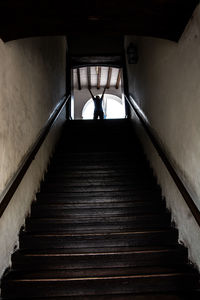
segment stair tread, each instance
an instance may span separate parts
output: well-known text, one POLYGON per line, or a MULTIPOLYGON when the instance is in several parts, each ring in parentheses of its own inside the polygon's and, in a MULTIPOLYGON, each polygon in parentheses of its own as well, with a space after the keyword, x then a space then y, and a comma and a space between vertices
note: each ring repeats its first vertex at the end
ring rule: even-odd
POLYGON ((28 278, 24 279, 12 279, 12 281, 39 281, 37 282, 44 281, 73 281, 78 280, 76 281, 81 281, 88 280, 86 281, 103 280, 112 280, 123 279, 142 278, 151 278, 170 277, 189 276, 193 277, 196 275, 189 273, 191 272, 176 272, 174 273, 168 273, 150 274, 144 274, 120 276, 114 276, 98 277, 94 277, 68 278, 53 278, 43 279, 39 278, 29 279, 28 278))
MULTIPOLYGON (((186 248, 179 244, 174 244, 176 245, 171 245, 167 247, 164 245, 153 245, 155 246, 148 245, 144 246, 140 246, 118 247, 106 247, 107 251, 110 252, 114 252, 119 251, 121 252, 126 251, 124 252, 131 251, 157 251, 161 250, 160 251, 169 249, 182 251, 186 252, 186 248)), ((54 249, 49 248, 48 250, 37 249, 35 250, 34 248, 34 252, 37 254, 38 253, 46 253, 47 250, 49 254, 50 253, 81 253, 79 252, 83 253, 88 250, 86 249, 84 247, 83 249, 79 248, 80 249, 75 248, 71 248, 67 249, 66 248, 54 249)), ((93 248, 91 247, 87 249, 92 253, 97 253, 101 252, 103 253, 105 252, 105 248, 93 248)), ((29 253, 30 250, 24 249, 19 249, 21 250, 16 250, 25 253, 29 253)))
POLYGON ((46 233, 37 234, 39 233, 31 233, 29 234, 25 232, 23 232, 23 235, 44 236, 60 236, 79 237, 87 237, 100 236, 98 237, 106 236, 110 237, 111 236, 127 236, 137 234, 145 234, 158 233, 163 232, 161 233, 170 232, 177 233, 177 229, 173 228, 166 229, 152 230, 137 230, 120 232, 102 233, 64 233, 64 232, 48 234, 46 233))
MULTIPOLYGON (((32 254, 29 249, 29 251, 21 251, 17 252, 18 255, 29 256, 67 256, 71 257, 84 256, 102 256, 111 255, 115 256, 119 255, 137 253, 165 253, 176 252, 180 254, 181 254, 180 248, 179 247, 175 248, 165 248, 167 247, 161 248, 163 247, 158 248, 154 248, 140 247, 142 248, 131 249, 122 251, 122 249, 114 251, 107 251, 97 252, 93 251, 88 253, 89 252, 81 252, 79 249, 79 252, 71 253, 66 252, 65 249, 58 249, 61 251, 57 251, 55 250, 50 252, 48 249, 44 252, 38 252, 38 254, 35 250, 32 254)), ((181 250, 184 252, 186 251, 181 250)))
POLYGON ((121 276, 89 277, 50 279, 19 279, 7 281, 8 294, 21 294, 23 298, 30 296, 30 298, 37 296, 49 297, 49 295, 54 296, 70 296, 93 295, 112 294, 118 294, 119 292, 128 293, 137 293, 160 292, 191 291, 197 287, 197 283, 193 274, 189 273, 167 273, 165 274, 137 275, 121 276), (31 294, 29 293, 31 288, 31 294))
POLYGON ((55 249, 51 248, 45 249, 21 249, 14 253, 14 256, 18 251, 23 254, 30 253, 30 251, 34 251, 35 254, 43 254, 47 253, 51 254, 58 253, 58 254, 69 253, 73 254, 74 253, 88 253, 86 252, 93 253, 98 253, 113 252, 141 251, 160 251, 168 249, 177 250, 184 253, 188 250, 181 245, 177 244, 173 245, 171 245, 167 247, 164 245, 157 245, 149 246, 151 245, 141 246, 127 246, 107 247, 101 247, 97 248, 93 247, 85 248, 61 248, 55 249))
POLYGON ((47 278, 45 279, 52 278, 56 279, 59 278, 78 278, 83 276, 87 278, 88 277, 97 277, 101 278, 103 276, 109 276, 116 277, 114 276, 134 275, 138 274, 143 275, 149 275, 168 274, 179 273, 186 274, 193 273, 193 270, 188 266, 184 264, 176 265, 172 265, 166 266, 154 266, 126 267, 122 267, 98 268, 94 266, 94 268, 90 268, 78 269, 80 268, 72 269, 60 269, 36 270, 38 269, 31 270, 31 267, 27 270, 12 270, 5 278, 11 280, 17 278, 23 279, 24 278, 28 278, 32 279, 33 278, 37 279, 42 278, 47 278))
MULTIPOLYGON (((200 293, 192 293, 191 291, 187 293, 186 292, 182 293, 181 292, 167 293, 162 293, 134 294, 129 294, 99 295, 95 295, 78 296, 52 297, 49 299, 54 300, 134 300, 184 300, 189 300, 187 299, 195 300, 199 300, 200 294, 200 293)), ((46 300, 46 298, 38 298, 37 296, 37 300, 46 300)), ((21 300, 21 298, 11 298, 14 300, 21 300)))

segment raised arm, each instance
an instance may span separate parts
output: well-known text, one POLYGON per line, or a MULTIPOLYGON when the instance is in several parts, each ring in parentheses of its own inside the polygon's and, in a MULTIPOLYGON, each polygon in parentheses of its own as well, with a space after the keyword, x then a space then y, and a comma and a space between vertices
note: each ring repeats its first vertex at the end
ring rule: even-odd
POLYGON ((106 85, 102 94, 101 99, 103 99, 105 93, 106 87, 106 85))
POLYGON ((89 88, 88 89, 89 91, 93 99, 94 99, 94 96, 89 88))

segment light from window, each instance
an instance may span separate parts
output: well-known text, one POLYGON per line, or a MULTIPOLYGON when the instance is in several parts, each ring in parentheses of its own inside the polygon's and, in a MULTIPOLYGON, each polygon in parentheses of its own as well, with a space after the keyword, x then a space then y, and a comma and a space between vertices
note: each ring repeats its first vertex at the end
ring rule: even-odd
MULTIPOLYGON (((125 108, 124 104, 120 98, 116 96, 112 95, 104 95, 103 107, 104 115, 104 119, 112 119, 125 118, 125 108)), ((82 118, 85 119, 93 119, 94 109, 94 104, 92 99, 88 100, 83 109, 82 114, 82 118)))

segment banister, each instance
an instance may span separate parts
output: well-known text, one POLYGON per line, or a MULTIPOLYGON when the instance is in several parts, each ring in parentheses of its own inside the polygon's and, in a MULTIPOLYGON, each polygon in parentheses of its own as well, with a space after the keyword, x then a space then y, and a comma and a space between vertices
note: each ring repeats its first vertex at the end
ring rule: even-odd
POLYGON ((130 98, 125 95, 125 98, 129 105, 132 107, 142 124, 152 143, 157 151, 158 154, 161 158, 179 190, 184 199, 188 206, 198 225, 200 226, 200 212, 194 201, 189 193, 187 189, 175 170, 167 156, 161 144, 156 137, 150 124, 149 123, 147 118, 144 113, 140 108, 138 105, 130 95, 130 98))
POLYGON ((34 159, 37 153, 45 139, 52 126, 53 125, 70 98, 70 94, 68 97, 65 96, 61 99, 53 110, 48 119, 45 125, 40 132, 40 133, 34 144, 32 146, 29 152, 28 152, 23 160, 20 165, 18 169, 7 184, 0 197, 0 217, 2 216, 8 205, 11 199, 18 187, 23 178, 31 163, 34 159))

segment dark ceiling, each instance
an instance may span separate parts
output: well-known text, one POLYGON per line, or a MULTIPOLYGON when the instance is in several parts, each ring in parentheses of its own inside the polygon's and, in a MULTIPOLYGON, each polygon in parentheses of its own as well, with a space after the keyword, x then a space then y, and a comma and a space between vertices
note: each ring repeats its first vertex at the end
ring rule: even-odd
POLYGON ((129 34, 159 37, 176 41, 179 39, 195 7, 200 2, 197 0, 74 0, 68 1, 54 0, 0 0, 0 10, 1 14, 0 23, 0 37, 5 41, 23 37, 45 35, 61 35, 87 33, 96 35, 100 34, 116 34, 127 35, 129 34))

